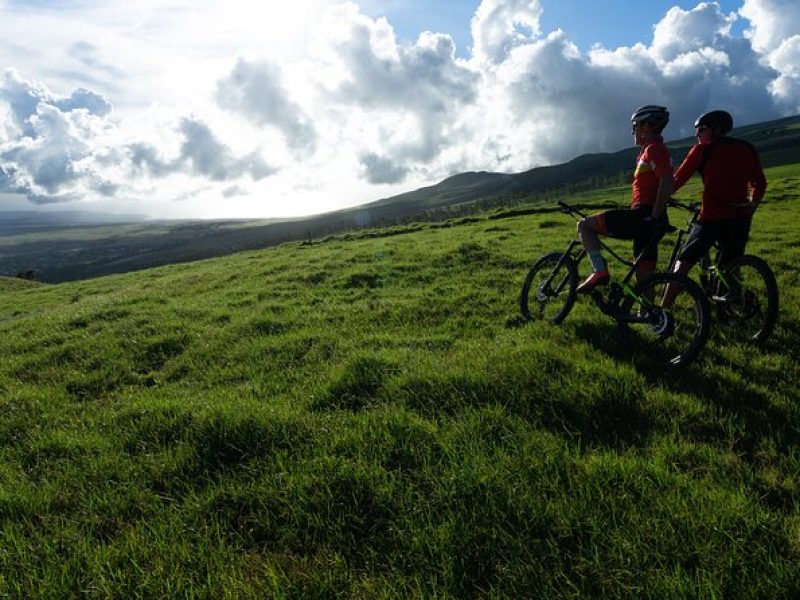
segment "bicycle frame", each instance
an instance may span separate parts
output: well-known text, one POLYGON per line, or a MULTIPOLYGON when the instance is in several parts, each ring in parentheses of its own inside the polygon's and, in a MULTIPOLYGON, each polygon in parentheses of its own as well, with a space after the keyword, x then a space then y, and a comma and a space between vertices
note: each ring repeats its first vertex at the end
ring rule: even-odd
MULTIPOLYGON (((700 205, 696 203, 685 203, 672 199, 667 206, 681 209, 691 213, 691 216, 685 227, 681 227, 675 228, 678 232, 672 251, 669 262, 668 271, 673 271, 685 238, 689 233, 698 220, 700 212, 700 205)), ((697 263, 702 273, 706 273, 712 278, 717 278, 730 290, 731 284, 724 270, 720 268, 716 262, 711 260, 710 253, 706 253, 697 263)), ((719 251, 719 244, 715 243, 713 247, 719 251)))
MULTIPOLYGON (((612 317, 619 322, 629 322, 636 323, 646 321, 643 317, 624 315, 620 309, 624 296, 628 296, 638 303, 648 306, 652 305, 651 301, 636 294, 631 282, 645 253, 668 232, 673 231, 674 227, 670 225, 655 233, 639 254, 633 261, 624 259, 600 239, 598 241, 602 249, 612 256, 620 263, 628 266, 628 270, 621 282, 611 282, 607 296, 595 288, 589 295, 603 313, 612 317)), ((571 240, 558 264, 559 266, 563 263, 564 257, 570 257, 577 267, 587 254, 579 240, 571 240), (578 252, 574 253, 575 247, 581 247, 578 252)), ((576 207, 559 200, 558 204, 561 208, 561 212, 586 218, 586 214, 576 207)), ((560 292, 566 281, 561 281, 556 289, 560 292)))

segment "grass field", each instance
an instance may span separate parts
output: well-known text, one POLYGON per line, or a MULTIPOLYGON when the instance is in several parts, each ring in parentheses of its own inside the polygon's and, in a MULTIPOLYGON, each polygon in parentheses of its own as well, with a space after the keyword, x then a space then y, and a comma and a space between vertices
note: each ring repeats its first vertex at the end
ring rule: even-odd
MULTIPOLYGON (((798 400, 800 165, 769 169, 768 202, 757 213, 749 249, 767 260, 776 272, 781 292, 780 325, 764 349, 728 342, 715 333, 699 361, 684 372, 652 372, 636 366, 617 352, 614 323, 582 299, 562 327, 519 320, 516 297, 527 268, 542 253, 563 248, 576 226, 562 214, 530 207, 446 222, 364 231, 201 262, 51 286, 0 279, 0 598, 120 597, 265 598, 523 597, 792 598, 800 597, 800 407, 798 400)), ((588 193, 577 202, 625 202, 628 190, 617 188, 588 193)), ((680 197, 696 195, 696 183, 680 197)))

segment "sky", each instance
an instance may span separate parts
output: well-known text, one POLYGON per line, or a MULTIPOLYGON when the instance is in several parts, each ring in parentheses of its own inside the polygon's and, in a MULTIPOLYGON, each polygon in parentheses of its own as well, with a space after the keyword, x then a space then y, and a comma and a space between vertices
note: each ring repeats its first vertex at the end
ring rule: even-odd
POLYGON ((615 151, 631 145, 629 114, 645 103, 667 105, 673 117, 664 134, 668 140, 690 135, 695 117, 709 109, 727 109, 741 125, 800 113, 800 2, 796 0, 722 0, 715 2, 592 0, 293 0, 287 3, 264 0, 0 0, 0 210, 85 210, 143 214, 159 218, 264 218, 301 216, 354 206, 431 184, 463 171, 516 172, 565 161, 587 152, 615 151))

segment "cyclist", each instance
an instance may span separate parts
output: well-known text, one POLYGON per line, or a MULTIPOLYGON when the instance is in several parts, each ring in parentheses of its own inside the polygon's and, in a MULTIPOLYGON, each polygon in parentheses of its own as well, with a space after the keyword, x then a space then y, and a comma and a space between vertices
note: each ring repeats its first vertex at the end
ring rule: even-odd
MULTIPOLYGON (((616 238, 633 240, 633 250, 636 257, 647 246, 659 226, 666 225, 666 205, 673 191, 673 172, 671 160, 661 134, 669 121, 669 112, 665 106, 647 105, 636 110, 631 116, 632 132, 636 144, 642 147, 637 157, 632 186, 632 198, 630 208, 605 211, 583 219, 578 224, 578 234, 592 265, 593 271, 577 288, 577 292, 588 293, 599 285, 606 285, 609 280, 608 266, 601 253, 598 235, 605 235, 616 238)), ((642 281, 655 271, 657 259, 657 243, 649 246, 637 270, 637 280, 642 281)))
POLYGON ((748 142, 727 136, 733 126, 733 118, 727 111, 715 110, 702 114, 694 123, 698 143, 694 144, 674 174, 674 187, 676 191, 683 186, 696 170, 701 174, 704 186, 700 214, 697 222, 690 232, 680 252, 674 271, 684 274, 718 242, 720 248, 717 259, 721 267, 744 254, 749 235, 753 214, 765 194, 767 184, 756 149, 748 142))

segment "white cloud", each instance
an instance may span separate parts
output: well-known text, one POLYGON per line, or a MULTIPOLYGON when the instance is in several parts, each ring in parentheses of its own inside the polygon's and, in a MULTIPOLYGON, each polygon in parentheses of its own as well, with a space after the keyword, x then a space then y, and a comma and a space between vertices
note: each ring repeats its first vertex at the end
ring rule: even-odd
POLYGON ((275 173, 276 169, 268 165, 259 152, 255 151, 243 157, 235 157, 232 151, 219 140, 207 124, 195 118, 182 118, 178 126, 178 132, 182 139, 178 156, 168 159, 161 156, 157 147, 143 142, 136 142, 128 146, 130 160, 134 167, 157 178, 166 177, 173 173, 188 172, 204 177, 212 181, 231 181, 248 174, 253 180, 259 180, 275 173))
POLYGON ((518 36, 500 61, 487 71, 481 97, 485 114, 491 112, 504 115, 492 123, 495 133, 484 136, 487 156, 507 157, 500 164, 514 169, 568 159, 582 152, 617 149, 631 143, 628 117, 637 106, 652 103, 668 105, 674 117, 665 135, 672 137, 689 134, 694 117, 707 109, 722 107, 731 110, 742 123, 778 116, 779 112, 767 88, 776 74, 763 65, 746 40, 733 38, 729 32, 733 16, 722 14, 716 3, 703 3, 688 11, 673 7, 655 27, 652 44, 613 49, 598 46, 583 56, 563 32, 557 31, 524 39, 518 36))
POLYGON ((364 169, 368 181, 375 184, 394 183, 401 181, 406 177, 408 170, 406 167, 400 166, 389 159, 371 153, 360 156, 360 161, 364 169))
POLYGON ((0 3, 0 48, 24 77, 11 70, 0 81, 0 193, 24 194, 33 202, 111 201, 139 202, 152 212, 176 212, 169 200, 182 198, 182 209, 207 216, 304 214, 367 201, 423 185, 463 170, 520 170, 566 160, 580 153, 616 150, 631 143, 628 118, 634 107, 650 103, 665 103, 674 115, 666 136, 688 135, 696 115, 713 108, 729 109, 740 124, 800 111, 800 6, 797 0, 745 0, 739 13, 724 14, 717 3, 705 2, 688 11, 674 6, 652 28, 652 37, 628 48, 595 47, 583 54, 561 30, 542 32, 539 0, 482 0, 472 21, 473 53, 467 60, 456 57, 452 38, 447 33, 423 32, 416 41, 399 43, 390 21, 365 16, 355 3, 332 0, 298 0, 276 11, 274 5, 238 0, 124 2, 85 0, 22 10, 19 3, 0 3), (733 22, 748 19, 746 38, 732 33, 733 22))
POLYGON ((729 36, 731 26, 735 18, 735 14, 727 15, 723 14, 716 3, 700 3, 694 9, 687 11, 677 7, 670 8, 663 19, 654 28, 653 42, 651 48, 651 53, 655 59, 664 64, 674 61, 684 53, 693 51, 699 48, 712 48, 721 43, 729 36))
POLYGON ((401 45, 397 43, 391 26, 384 20, 373 20, 360 14, 354 5, 347 5, 341 10, 331 12, 326 25, 339 33, 326 49, 330 67, 342 75, 334 83, 319 82, 326 90, 323 96, 323 102, 345 118, 336 134, 340 138, 350 139, 362 158, 361 163, 370 181, 385 183, 400 181, 414 169, 429 169, 447 145, 453 142, 452 133, 464 108, 476 102, 480 81, 480 73, 463 61, 455 59, 454 43, 449 35, 424 32, 413 44, 401 45))
POLYGON ((163 178, 178 173, 190 173, 215 182, 236 180, 246 175, 256 181, 275 173, 257 150, 239 158, 218 139, 208 125, 198 119, 183 117, 171 136, 179 148, 177 156, 166 160, 160 156, 169 144, 161 144, 161 148, 146 141, 123 142, 125 134, 111 117, 112 107, 104 97, 81 88, 64 97, 58 97, 43 86, 25 80, 9 69, 0 80, 0 99, 7 108, 3 125, 4 134, 0 144, 0 192, 22 194, 36 204, 80 201, 112 196, 119 192, 136 195, 141 187, 135 181, 144 171, 154 178, 163 178))
POLYGON ((778 71, 779 75, 770 85, 771 90, 782 107, 785 111, 795 113, 800 112, 800 50, 800 3, 795 0, 745 0, 739 13, 750 21, 750 28, 744 33, 752 42, 753 46, 763 57, 766 63, 778 71))
POLYGON ((311 149, 315 145, 316 135, 313 125, 300 107, 291 101, 282 82, 280 66, 265 61, 255 62, 239 59, 232 72, 218 83, 216 95, 217 103, 223 108, 240 114, 250 121, 260 126, 272 125, 282 132, 289 146, 301 150, 311 149))
POLYGON ((106 196, 113 195, 118 185, 104 176, 100 162, 106 150, 102 145, 107 126, 105 118, 111 111, 111 106, 102 96, 83 89, 77 90, 67 97, 58 98, 45 88, 26 81, 15 72, 8 70, 0 80, 0 98, 8 107, 4 129, 6 133, 0 147, 0 192, 11 192, 25 195, 36 204, 79 200, 85 192, 106 196), (15 133, 9 137, 9 130, 15 133))
POLYGON ((750 21, 750 26, 744 34, 751 39, 754 49, 761 53, 769 53, 777 49, 784 41, 800 33, 800 4, 795 0, 743 0, 742 7, 738 13, 750 21))
POLYGON ((528 43, 540 34, 539 20, 543 11, 538 0, 482 0, 472 20, 471 27, 473 42, 473 54, 476 60, 483 63, 498 63, 503 61, 514 48, 528 43))

